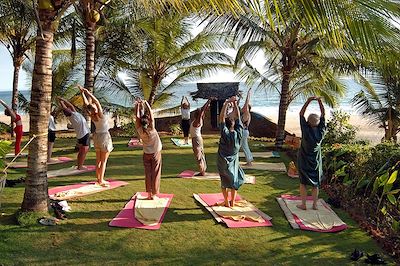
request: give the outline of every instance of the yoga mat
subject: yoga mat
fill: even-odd
[[[219,206],[215,207],[213,206],[220,202],[223,202],[223,197],[222,193],[215,193],[213,194],[193,194],[194,198],[208,210],[218,223],[224,223],[230,228],[256,227],[267,226],[272,226],[272,223],[270,221],[272,218],[262,212],[249,202],[246,201],[249,208],[257,214],[264,222],[258,222],[249,220],[245,220],[237,221],[219,216],[213,208],[219,208]],[[226,210],[231,209],[234,211],[239,209],[237,207],[229,208],[223,207]],[[241,196],[237,194],[236,200],[238,201],[242,200]]]
[[[50,178],[61,176],[79,175],[79,174],[91,172],[95,171],[95,165],[86,165],[85,167],[88,169],[79,170],[74,166],[66,168],[59,169],[57,170],[53,170],[47,171],[47,177]]]
[[[296,205],[301,203],[301,200],[299,196],[287,195],[281,195],[277,200],[287,219],[293,229],[299,229],[318,232],[336,232],[341,231],[347,229],[347,225],[342,221],[323,199],[319,199],[317,203],[318,210],[312,210],[312,197],[308,195],[306,204],[308,209],[305,211],[297,208]]]
[[[72,159],[68,157],[60,157],[56,158],[53,158],[54,161],[46,163],[49,165],[65,163],[72,161],[74,159]],[[28,166],[28,162],[24,161],[26,162],[15,162],[10,165],[9,168],[15,168],[13,169],[22,168],[27,168]]]
[[[13,153],[7,153],[5,156],[6,159],[11,159],[15,157],[15,154]],[[28,153],[22,153],[17,157],[27,157],[28,155]]]
[[[276,158],[274,157],[272,152],[268,151],[269,152],[252,152],[253,157],[264,158]],[[244,152],[239,152],[239,157],[243,157],[244,159],[245,155]]]
[[[83,183],[64,186],[55,187],[48,190],[49,197],[50,199],[63,200],[71,199],[72,198],[84,196],[107,190],[113,189],[118,187],[128,185],[128,183],[123,181],[113,180],[108,180],[110,187],[104,187],[96,185],[95,186],[95,182],[85,182]]]
[[[143,144],[138,140],[140,139],[133,138],[128,142],[127,146],[130,148],[142,148],[143,146]]]
[[[158,194],[157,196],[160,198],[165,198],[169,200],[160,218],[159,222],[155,225],[151,226],[147,225],[144,225],[135,218],[135,203],[137,196],[142,196],[146,197],[148,193],[144,192],[137,192],[111,222],[110,220],[109,226],[117,227],[134,228],[152,230],[157,230],[159,229],[164,218],[168,208],[173,198],[173,194]]]
[[[198,176],[199,172],[197,172],[190,170],[186,170],[184,171],[177,176],[179,177],[188,179],[205,180],[215,180],[219,181],[220,179],[220,177],[218,173],[209,173],[207,172],[205,176]],[[255,184],[256,180],[256,177],[252,175],[249,175],[245,174],[245,178],[244,183],[249,184]]]
[[[192,147],[192,143],[190,139],[189,138],[188,144],[184,144],[184,139],[172,138],[171,139],[171,140],[176,146],[181,147]]]
[[[253,162],[251,166],[244,165],[246,164],[242,162],[241,161],[240,166],[244,169],[265,170],[269,171],[280,172],[286,172],[286,168],[284,163],[281,162],[277,163],[258,162]]]

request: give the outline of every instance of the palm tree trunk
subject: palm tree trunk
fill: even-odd
[[[20,69],[23,59],[23,57],[18,57],[13,60],[14,69],[13,78],[13,87],[11,104],[14,111],[17,111],[18,105],[18,89],[19,75]],[[14,132],[11,128],[11,136],[15,135],[14,134]],[[11,122],[11,127],[13,127],[12,124]]]
[[[48,194],[47,171],[47,126],[49,117],[50,109],[52,85],[52,52],[54,29],[52,26],[52,21],[57,13],[57,8],[53,11],[48,9],[39,9],[39,17],[42,27],[42,33],[38,31],[36,43],[35,63],[32,80],[31,98],[30,105],[30,138],[36,136],[29,146],[29,151],[27,177],[25,183],[25,190],[23,202],[21,207],[23,211],[48,211]]]
[[[85,42],[86,46],[86,55],[85,76],[85,82],[84,87],[90,91],[91,92],[93,92],[94,86],[94,79],[95,57],[95,24],[91,22],[87,21],[86,24],[86,38]],[[90,117],[86,114],[86,118],[89,125],[90,125]]]
[[[283,69],[283,74],[281,88],[280,101],[279,105],[278,122],[276,134],[276,139],[275,146],[278,148],[282,148],[283,142],[285,137],[285,133],[286,113],[288,108],[289,100],[289,89],[291,69]]]

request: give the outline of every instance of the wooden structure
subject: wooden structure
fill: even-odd
[[[218,100],[213,100],[210,105],[210,113],[211,127],[214,129],[218,128],[218,120],[221,109],[224,101],[232,96],[242,94],[239,90],[239,82],[225,82],[223,83],[197,83],[197,91],[191,93],[192,98],[195,100],[199,98],[206,99],[212,98],[216,98]]]

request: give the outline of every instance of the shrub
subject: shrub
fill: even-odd
[[[136,129],[135,124],[134,122],[130,122],[128,123],[124,123],[122,126],[123,131],[128,135],[131,136],[137,136],[137,132]]]
[[[323,144],[328,145],[328,146],[336,143],[347,144],[356,143],[356,135],[358,128],[354,126],[349,123],[350,115],[340,110],[332,111],[332,117],[327,123],[327,129]]]
[[[171,133],[174,135],[179,135],[183,132],[182,131],[180,124],[171,124],[169,128]]]
[[[11,130],[9,125],[5,124],[7,123],[0,122],[0,134],[10,133],[10,129]]]

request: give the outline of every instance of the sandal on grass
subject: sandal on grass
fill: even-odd
[[[370,256],[370,255],[367,254],[367,258],[365,259],[365,263],[370,264],[386,264],[386,263],[382,257],[378,254],[374,254]]]
[[[360,259],[364,255],[362,251],[355,249],[351,254],[350,258],[352,261],[356,261]]]
[[[44,217],[38,220],[38,221],[41,225],[52,226],[57,225],[57,224],[59,220],[53,217]]]

